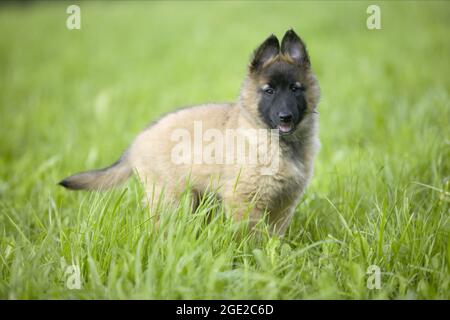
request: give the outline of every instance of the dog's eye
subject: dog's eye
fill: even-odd
[[[271,87],[268,85],[266,85],[262,87],[263,92],[269,95],[273,95],[275,92],[275,90]]]
[[[291,87],[291,91],[294,92],[300,91],[304,91],[304,87],[301,84],[297,83],[295,85],[294,83]]]

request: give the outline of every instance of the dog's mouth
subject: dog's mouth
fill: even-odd
[[[295,127],[293,122],[291,121],[287,122],[281,122],[277,125],[277,129],[279,130],[280,135],[287,135],[291,134],[295,131]]]

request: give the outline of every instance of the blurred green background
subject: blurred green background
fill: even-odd
[[[73,172],[107,165],[115,161],[139,131],[162,114],[178,107],[207,102],[233,101],[237,98],[252,50],[272,32],[281,37],[288,28],[294,28],[307,44],[314,69],[321,85],[322,99],[319,106],[322,148],[316,164],[316,174],[285,241],[295,250],[330,237],[348,245],[338,249],[318,247],[302,262],[292,261],[293,273],[309,272],[309,276],[297,278],[271,270],[275,276],[292,284],[290,289],[269,289],[265,285],[238,287],[242,278],[234,278],[218,289],[207,290],[201,286],[192,291],[177,291],[177,282],[166,283],[168,292],[159,294],[146,289],[104,295],[93,290],[86,294],[94,297],[231,298],[394,298],[448,298],[450,251],[448,214],[449,180],[450,6],[449,2],[417,1],[376,2],[381,8],[381,30],[367,30],[366,23],[368,2],[220,1],[146,1],[76,2],[81,7],[81,30],[67,30],[66,25],[68,1],[0,5],[0,166],[1,298],[66,297],[76,294],[55,290],[61,284],[55,280],[36,280],[58,263],[58,255],[78,256],[62,243],[61,229],[70,234],[86,194],[67,193],[56,186],[57,181]],[[389,283],[380,292],[368,292],[360,282],[357,291],[345,274],[363,275],[366,267],[375,262],[384,267]],[[61,211],[62,218],[56,229],[51,228],[51,210]],[[93,257],[103,267],[100,278],[108,274],[109,262]],[[264,272],[253,259],[246,267],[251,272]],[[44,244],[55,253],[36,255]],[[358,245],[368,250],[360,262]],[[237,259],[229,251],[224,259]]]

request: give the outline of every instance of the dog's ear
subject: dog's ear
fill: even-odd
[[[300,65],[309,66],[310,64],[310,60],[304,43],[296,33],[290,28],[285,34],[282,40],[281,47],[281,52],[285,55],[289,56],[296,64]]]
[[[267,38],[255,51],[252,59],[250,65],[250,71],[256,71],[260,69],[265,63],[273,58],[279,54],[280,48],[279,39],[273,34]]]

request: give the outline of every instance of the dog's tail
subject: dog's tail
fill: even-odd
[[[72,175],[59,182],[59,185],[72,190],[107,190],[124,182],[132,175],[133,171],[124,154],[119,160],[112,165],[106,168],[84,172]]]

